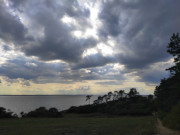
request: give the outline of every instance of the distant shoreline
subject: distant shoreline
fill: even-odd
[[[0,95],[1,96],[88,96],[86,95]],[[94,96],[102,96],[104,94],[100,95],[91,95]],[[140,95],[143,96],[149,96],[147,95]]]
[[[85,95],[0,95],[1,96],[87,96]],[[99,95],[92,95],[95,96],[101,96]]]

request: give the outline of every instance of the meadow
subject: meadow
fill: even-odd
[[[93,116],[78,115],[70,114],[68,115],[67,115],[62,118],[32,118],[16,119],[18,118],[10,119],[1,119],[0,122],[0,135],[122,135],[151,135],[156,133],[155,123],[155,119],[151,116],[131,117],[133,116],[115,117]]]

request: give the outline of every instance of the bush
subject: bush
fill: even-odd
[[[17,115],[12,113],[13,112],[9,111],[7,112],[5,108],[1,107],[0,108],[0,118],[17,118]]]
[[[163,124],[168,127],[173,129],[180,130],[180,100],[179,103],[175,106],[174,106],[170,112],[165,116],[163,120]]]
[[[58,117],[62,117],[62,113],[60,112],[55,108],[50,108],[49,110],[44,107],[40,107],[34,110],[35,111],[30,111],[30,112],[26,114],[26,113],[21,112],[21,116],[24,117],[52,117],[50,118]]]

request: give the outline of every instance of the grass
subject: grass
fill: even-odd
[[[155,122],[154,118],[150,116],[140,117],[90,117],[86,117],[78,115],[68,115],[63,118],[36,118],[38,119],[33,118],[21,119],[1,119],[0,122],[0,135],[150,135],[155,134]]]

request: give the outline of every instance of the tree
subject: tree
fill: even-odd
[[[175,32],[170,39],[170,44],[169,42],[167,49],[168,47],[167,52],[173,55],[174,59],[175,66],[172,67],[166,70],[170,70],[170,71],[172,75],[179,74],[180,72],[180,40],[179,33],[175,34]]]
[[[104,95],[103,98],[105,101],[107,103],[109,99],[109,96],[108,95]]]
[[[122,98],[124,94],[124,90],[120,90],[118,93],[120,98]]]
[[[93,103],[95,105],[99,104],[99,100],[94,100]]]
[[[151,95],[147,95],[149,96],[147,97],[149,101],[152,101],[153,99],[153,95],[149,94]]]
[[[117,100],[118,98],[118,91],[114,91],[113,98],[113,100]]]
[[[136,88],[131,88],[128,94],[129,98],[135,97],[140,93],[138,92],[137,92]]]
[[[86,101],[88,101],[89,99],[89,105],[90,103],[90,98],[91,100],[92,95],[87,95],[86,97]]]
[[[156,97],[156,104],[157,108],[160,113],[159,113],[161,116],[161,118],[167,117],[166,116],[171,110],[173,106],[177,104],[180,99],[180,62],[180,40],[179,33],[175,34],[174,33],[170,39],[170,42],[167,47],[167,52],[174,56],[174,66],[166,70],[169,70],[171,74],[172,75],[168,78],[166,78],[162,79],[160,85],[155,88],[155,92],[154,93]]]
[[[99,104],[103,102],[103,97],[102,96],[98,96],[98,100],[97,98]]]
[[[1,107],[0,108],[0,118],[16,118],[17,116],[15,113],[13,116],[13,112],[9,111],[8,112],[5,108]]]
[[[112,92],[108,92],[108,97],[110,101],[113,94]]]

